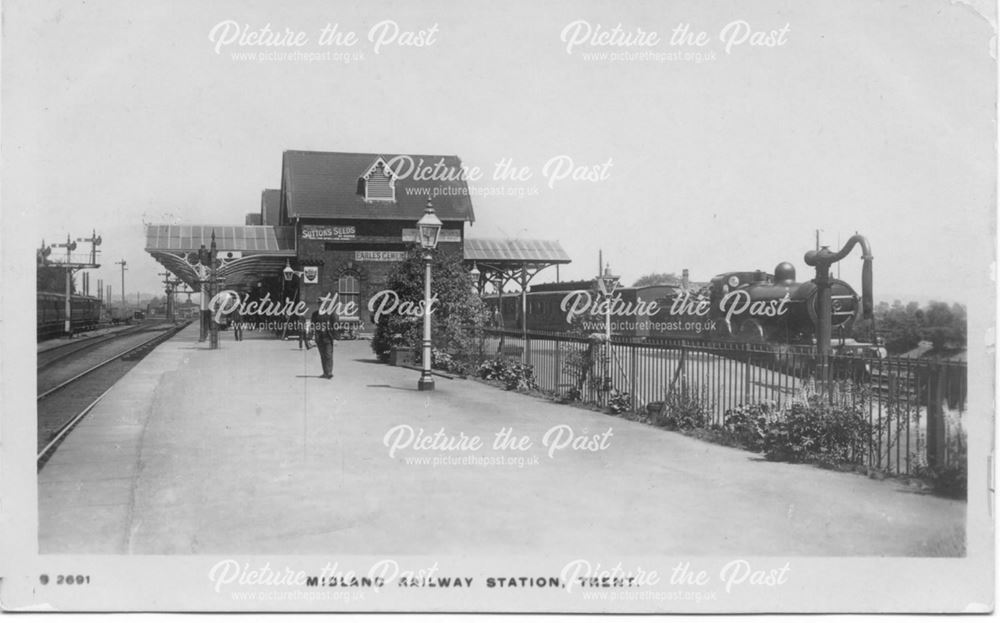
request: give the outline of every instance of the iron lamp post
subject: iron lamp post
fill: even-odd
[[[283,295],[287,303],[289,299],[289,293],[286,288],[291,288],[294,279],[298,277],[299,281],[294,290],[294,296],[296,301],[300,300],[302,296],[301,288],[304,271],[298,271],[292,268],[289,261],[286,257],[286,265],[282,271],[283,278],[285,285],[282,289]],[[300,332],[300,336],[304,334],[308,319],[304,319],[300,321],[295,321],[296,330]],[[286,338],[291,317],[289,314],[286,318],[282,335],[282,339]]]
[[[620,283],[620,277],[611,274],[610,267],[607,263],[603,274],[598,276],[598,284],[600,289],[606,300],[605,322],[605,335],[606,341],[610,342],[611,334],[611,304],[613,295]]]
[[[417,224],[420,244],[424,251],[425,273],[424,311],[422,363],[422,373],[418,383],[418,390],[423,391],[431,391],[436,388],[431,370],[431,297],[432,275],[431,263],[432,259],[432,252],[437,245],[442,223],[435,213],[430,199],[429,198],[424,214]]]
[[[613,275],[610,270],[610,265],[606,264],[603,274],[597,277],[598,286],[605,299],[605,340],[604,375],[602,385],[607,385],[610,389],[610,369],[611,347],[611,308],[614,293],[620,282],[620,277]]]
[[[473,283],[473,291],[479,294],[480,290],[480,286],[481,272],[478,268],[476,263],[474,262],[473,266],[469,273],[471,279]]]
[[[211,237],[211,244],[208,257],[210,268],[210,294],[213,298],[218,292],[218,270],[217,247],[216,243],[215,232],[213,231]],[[209,349],[219,349],[219,324],[216,318],[216,314],[211,312],[210,321]]]

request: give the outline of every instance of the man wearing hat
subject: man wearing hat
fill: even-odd
[[[320,297],[317,301],[319,307],[312,313],[310,325],[306,330],[312,332],[320,356],[323,373],[322,378],[329,379],[333,378],[333,360],[334,340],[337,317],[332,308],[321,314],[320,312],[323,307],[324,299]]]

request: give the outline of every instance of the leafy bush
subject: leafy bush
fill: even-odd
[[[583,396],[582,390],[578,387],[574,385],[559,396],[559,400],[564,403],[571,402],[577,402],[582,400]]]
[[[478,352],[484,339],[483,329],[488,315],[485,304],[475,290],[472,280],[464,266],[461,251],[438,249],[433,254],[432,266],[433,278],[433,292],[437,300],[431,315],[433,347],[459,358]],[[388,360],[391,347],[403,344],[411,346],[418,357],[423,334],[423,317],[392,313],[380,317],[371,343],[372,349],[380,361]],[[424,300],[424,267],[423,252],[418,245],[413,245],[404,261],[394,267],[386,280],[386,288],[396,293],[401,301],[417,303]]]
[[[464,365],[453,356],[447,352],[436,348],[432,348],[431,355],[432,368],[447,372],[451,372],[464,375],[467,371]]]
[[[562,364],[562,371],[566,373],[573,382],[573,387],[566,393],[568,401],[579,401],[584,394],[583,389],[594,372],[595,364],[599,367],[603,362],[600,355],[599,345],[594,341],[590,341],[584,348],[575,343],[564,343],[560,344]]]
[[[632,410],[632,403],[630,394],[627,392],[621,392],[613,388],[610,391],[608,401],[608,409],[614,414],[618,414]]]
[[[956,466],[947,467],[936,469],[929,469],[926,475],[931,482],[934,490],[938,494],[957,499],[967,499],[967,467],[964,461]]]
[[[767,422],[764,432],[761,447],[767,459],[775,461],[800,462],[814,461],[823,464],[835,465],[853,461],[855,450],[867,442],[873,430],[861,405],[837,404],[831,405],[818,397],[811,397],[807,403],[795,403],[784,412],[784,417]]]
[[[618,390],[613,385],[612,377],[602,373],[610,368],[611,362],[608,351],[603,346],[606,342],[605,335],[598,333],[591,333],[585,346],[573,343],[564,343],[560,345],[563,371],[573,380],[572,386],[558,398],[565,402],[581,401],[584,396],[584,388],[589,384],[602,399],[606,398],[608,411],[615,414],[633,411],[632,398],[629,393]]]
[[[505,359],[493,359],[484,362],[480,365],[477,372],[481,379],[500,381],[507,390],[527,391],[537,387],[533,374],[533,366]]]
[[[734,409],[729,409],[724,413],[722,429],[725,435],[735,444],[752,451],[761,451],[769,422],[775,418],[776,408],[773,402],[763,402],[755,404],[739,406]]]
[[[668,394],[664,401],[651,404],[647,406],[653,424],[672,430],[688,430],[698,428],[704,428],[708,422],[708,415],[707,400],[695,389],[683,383],[680,388],[672,391]]]

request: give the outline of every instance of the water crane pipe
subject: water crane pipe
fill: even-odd
[[[830,266],[846,257],[857,243],[861,245],[863,262],[862,273],[862,314],[864,319],[871,319],[873,315],[873,284],[872,265],[873,259],[870,246],[866,238],[856,233],[847,242],[839,252],[832,252],[828,247],[824,246],[818,250],[812,250],[806,253],[804,259],[806,264],[815,267],[818,305],[817,316],[817,349],[819,378],[827,381],[831,338],[832,316],[832,304],[830,274]]]

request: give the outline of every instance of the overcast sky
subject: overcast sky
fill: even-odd
[[[474,196],[477,221],[467,234],[558,239],[573,259],[562,279],[589,278],[596,273],[598,248],[628,284],[645,273],[690,271],[696,281],[730,270],[772,269],[781,260],[795,263],[800,279],[812,276],[801,259],[816,237],[832,246],[857,231],[868,237],[874,251],[876,299],[955,300],[975,304],[989,287],[995,217],[994,92],[995,17],[990,3],[834,1],[814,2],[398,2],[44,2],[21,0],[4,2],[3,89],[4,226],[26,233],[6,243],[7,275],[31,279],[34,246],[98,229],[104,266],[94,274],[120,289],[116,260],[128,260],[127,291],[159,292],[161,267],[144,252],[143,223],[243,223],[245,213],[258,210],[261,189],[279,186],[283,149],[455,154],[484,174],[472,187],[524,193],[524,197]],[[266,48],[211,39],[213,28],[228,20],[250,29],[304,33],[305,46]],[[544,164],[559,156],[599,173],[595,182],[545,177]],[[568,45],[575,34],[620,26],[633,46]],[[274,51],[347,54],[351,61],[250,60],[233,55]],[[526,182],[493,180],[494,165],[505,158],[533,174]],[[320,46],[319,32],[327,23],[358,37],[354,46]],[[743,21],[774,48],[735,42],[728,50],[720,35],[738,36]],[[706,37],[706,45],[670,45],[671,34],[681,23]],[[388,19],[401,33],[376,51],[368,35],[393,34],[370,29]],[[843,279],[860,286],[859,249],[841,267]],[[660,59],[592,59],[593,53],[660,53]],[[657,34],[652,45],[638,46],[637,31]]]

